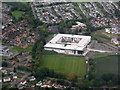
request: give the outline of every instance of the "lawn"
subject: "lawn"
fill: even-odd
[[[6,56],[0,56],[0,59],[5,59],[9,57]]]
[[[27,2],[20,2],[23,4],[27,5],[29,3]]]
[[[92,56],[99,56],[108,55],[106,54],[100,53],[96,53]]]
[[[32,47],[34,46],[29,46],[26,48],[24,48],[30,52],[32,52]]]
[[[16,46],[14,46],[13,49],[14,50],[18,51],[20,53],[24,51],[25,50]]]
[[[57,52],[53,51],[43,50],[42,55],[52,55],[59,54]]]
[[[58,72],[62,72],[66,74],[73,73],[77,74],[79,76],[84,76],[86,73],[86,67],[85,58],[83,57],[79,57],[64,55],[44,55],[43,58],[43,62],[42,66],[45,67],[50,68],[48,69],[52,69]]]
[[[70,0],[72,2],[88,2],[88,0]],[[100,0],[98,0],[89,0],[91,2],[96,2]]]
[[[98,76],[100,76],[105,73],[112,73],[117,75],[118,73],[118,62],[119,64],[118,59],[120,58],[120,54],[119,56],[115,55],[113,56],[107,56],[95,59],[96,63],[95,67],[96,65],[96,72]]]
[[[80,6],[74,6],[73,8],[76,10],[79,15],[82,15],[83,14],[79,7]]]
[[[110,40],[112,39],[106,36],[100,35],[96,35],[97,37],[109,40]]]
[[[18,11],[13,11],[12,14],[15,18],[17,20],[22,17],[24,16],[22,15],[26,12]]]
[[[54,35],[52,34],[50,34],[45,38],[46,42],[50,41]]]

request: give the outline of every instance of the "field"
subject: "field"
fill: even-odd
[[[117,75],[118,73],[118,65],[119,61],[118,63],[118,58],[120,58],[120,54],[119,56],[108,56],[100,58],[95,59],[96,63],[96,72],[98,76],[100,76],[105,73],[112,73]]]
[[[97,35],[97,37],[105,39],[111,40],[109,37],[101,35]]]
[[[23,4],[27,5],[29,3],[27,2],[20,2]]]
[[[14,50],[18,51],[20,53],[24,51],[25,50],[16,46],[14,46],[13,49]]]
[[[88,0],[69,0],[67,1],[76,2],[88,2]],[[89,0],[89,2],[98,2],[103,1],[101,0]],[[103,0],[105,1],[110,1],[108,0]],[[117,2],[118,0],[115,1]]]
[[[43,58],[43,65],[41,66],[46,67],[48,67],[46,68],[52,69],[58,72],[62,72],[66,74],[73,73],[77,74],[79,76],[84,76],[86,73],[86,67],[85,58],[83,57],[67,56],[68,55],[44,55]]]
[[[96,53],[92,56],[99,56],[108,55],[106,54],[100,53]]]
[[[13,11],[12,14],[15,18],[17,20],[22,17],[23,17],[24,12],[20,11]]]

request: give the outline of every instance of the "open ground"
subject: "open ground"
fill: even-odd
[[[86,67],[85,58],[83,57],[70,56],[66,55],[44,55],[43,58],[43,62],[42,66],[45,67],[50,68],[48,69],[52,69],[58,72],[61,72],[67,74],[73,73],[77,75],[82,77],[83,76],[86,74]]]

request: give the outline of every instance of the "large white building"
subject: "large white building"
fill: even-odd
[[[54,51],[60,53],[66,54],[77,55],[85,55],[86,51],[87,52],[86,48],[88,44],[89,44],[91,40],[91,36],[76,35],[68,34],[58,34],[54,36],[44,47],[45,50],[49,50]]]

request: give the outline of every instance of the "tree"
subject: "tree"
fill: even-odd
[[[2,67],[8,67],[9,64],[5,61],[2,61]]]
[[[14,74],[15,73],[17,72],[16,67],[13,68],[13,69]]]
[[[110,85],[114,85],[118,84],[118,76],[114,74],[110,73],[106,74],[104,74],[102,75],[102,79],[107,83],[105,84],[112,86]]]
[[[116,17],[119,17],[120,15],[120,11],[117,9],[115,9],[115,13]]]
[[[104,81],[101,79],[100,78],[96,78],[96,79],[91,80],[92,84],[92,86],[95,86],[99,87],[103,85],[104,85]]]
[[[4,2],[5,4],[10,5],[12,6],[11,12],[12,11],[18,10],[23,11],[29,11],[30,9],[30,8],[29,4],[24,4],[20,2]]]
[[[68,74],[67,79],[67,80],[72,81],[76,81],[77,79],[77,75],[74,73],[70,73],[72,74]]]
[[[78,81],[78,87],[81,88],[86,88],[90,86],[91,85],[89,80],[87,79],[82,79]]]
[[[113,79],[114,74],[103,74],[102,77],[103,80],[107,82],[108,82],[108,81]]]
[[[49,69],[45,68],[39,68],[36,72],[35,70],[34,76],[35,74],[35,77],[39,80],[43,79],[48,76],[49,76]]]
[[[54,75],[51,76],[59,79],[66,79],[66,75],[63,73],[54,72]]]

